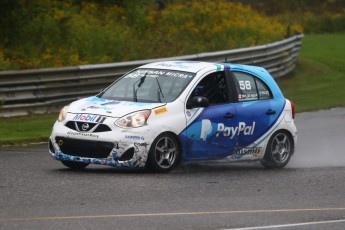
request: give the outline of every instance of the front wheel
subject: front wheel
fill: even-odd
[[[274,133],[270,139],[267,146],[264,158],[261,162],[264,167],[269,168],[282,168],[287,165],[293,153],[293,143],[292,139],[288,133],[284,131],[279,131],[275,133]]]
[[[67,161],[63,161],[65,160],[61,161],[63,165],[64,165],[74,170],[81,170],[88,166],[90,164],[81,162]]]
[[[146,168],[151,171],[160,172],[168,172],[178,163],[180,156],[180,152],[179,145],[177,140],[173,134],[165,133],[158,136],[153,143],[150,149],[148,157],[146,164]]]

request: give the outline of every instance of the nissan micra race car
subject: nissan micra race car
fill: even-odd
[[[49,142],[49,151],[53,157],[72,169],[81,169],[90,164],[98,164],[116,167],[143,167],[158,172],[167,172],[181,162],[227,159],[231,161],[260,161],[267,168],[282,168],[287,164],[294,151],[297,140],[297,133],[294,121],[294,104],[285,98],[274,80],[266,70],[260,67],[225,63],[214,63],[183,61],[168,61],[148,64],[135,69],[126,74],[97,95],[73,102],[62,109],[52,131]]]

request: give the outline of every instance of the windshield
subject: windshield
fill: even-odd
[[[136,69],[123,77],[114,83],[108,88],[100,94],[100,98],[115,100],[126,101],[149,102],[172,102],[179,96],[195,75],[194,73],[170,70],[152,69]]]

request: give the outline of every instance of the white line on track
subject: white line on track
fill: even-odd
[[[56,220],[79,219],[87,219],[110,218],[120,218],[143,217],[167,216],[173,216],[196,215],[220,215],[218,214],[225,215],[237,214],[254,213],[263,213],[296,212],[309,212],[332,211],[345,211],[345,207],[338,208],[323,208],[289,209],[285,209],[263,210],[243,210],[223,211],[187,212],[163,213],[148,213],[126,214],[100,215],[76,216],[66,216],[34,217],[4,218],[0,218],[0,222],[17,221],[39,221]]]
[[[225,230],[254,230],[265,229],[282,228],[293,227],[311,225],[328,224],[334,223],[338,223],[345,222],[345,219],[340,219],[342,220],[323,221],[314,222],[296,223],[292,224],[274,225],[266,226],[250,227],[240,228],[222,229]]]

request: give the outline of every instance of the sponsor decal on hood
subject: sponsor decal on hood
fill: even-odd
[[[69,112],[73,113],[84,114],[95,114],[113,117],[121,117],[127,114],[137,111],[156,108],[165,105],[165,103],[146,103],[138,102],[122,101],[118,101],[103,99],[95,96],[76,101],[71,104],[69,108]]]

